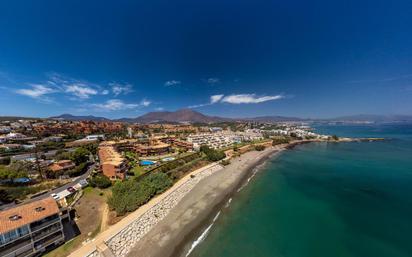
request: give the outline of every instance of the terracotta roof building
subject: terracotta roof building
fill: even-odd
[[[33,256],[45,251],[49,247],[64,242],[63,226],[61,222],[60,211],[54,199],[49,198],[18,206],[14,208],[8,209],[0,212],[0,256],[4,257],[25,256]]]
[[[169,153],[171,149],[171,145],[166,143],[161,142],[156,140],[150,140],[150,144],[137,144],[134,146],[134,150],[141,156],[161,155]]]
[[[128,169],[127,163],[125,158],[124,158],[118,153],[113,144],[109,143],[100,144],[98,153],[100,162],[100,166],[102,171],[104,175],[113,180],[116,179],[124,179],[126,173]]]
[[[55,162],[50,165],[49,166],[48,168],[52,171],[57,172],[69,170],[75,167],[75,163],[73,161],[69,160],[62,160]]]

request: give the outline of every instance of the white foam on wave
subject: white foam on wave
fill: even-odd
[[[193,250],[206,238],[210,230],[219,216],[221,212],[219,211],[215,216],[213,219],[212,223],[208,226],[198,238],[192,243],[191,247],[188,252],[187,251],[186,257],[190,255]]]
[[[230,198],[227,203],[226,202],[225,208],[229,207],[232,200],[232,198]]]
[[[261,169],[265,164],[266,163],[263,163],[255,167],[252,171],[252,173],[250,177],[248,177],[248,178],[244,184],[236,191],[239,192],[243,189],[243,188],[247,186],[251,180]]]

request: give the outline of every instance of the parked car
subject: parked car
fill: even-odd
[[[67,190],[68,191],[71,193],[77,192],[76,191],[76,189],[72,187],[68,187]]]
[[[84,179],[82,180],[80,180],[79,183],[83,189],[85,187],[88,185],[88,182]]]
[[[52,199],[59,200],[60,198],[60,196],[54,193],[53,193],[50,195],[54,198]]]

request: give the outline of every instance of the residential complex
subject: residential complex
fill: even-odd
[[[98,155],[99,157],[101,170],[103,174],[112,180],[119,179],[125,179],[127,170],[128,169],[126,159],[122,157],[122,155],[116,150],[114,142],[104,142],[99,145]]]
[[[152,139],[146,144],[135,144],[134,148],[135,152],[139,154],[141,156],[145,156],[160,155],[169,153],[171,150],[171,145],[167,143],[161,142],[160,140]]]
[[[235,143],[240,143],[244,141],[250,141],[259,140],[263,139],[263,134],[259,131],[250,131],[240,132],[222,131],[216,128],[213,128],[213,131],[218,131],[213,133],[206,133],[192,134],[188,136],[187,141],[193,143],[194,148],[197,149],[202,145],[206,145],[214,149],[229,147]]]
[[[0,256],[5,257],[26,257],[33,256],[45,251],[55,245],[63,243],[65,239],[63,231],[63,227],[59,208],[55,200],[50,197],[45,199],[22,205],[0,212]]]

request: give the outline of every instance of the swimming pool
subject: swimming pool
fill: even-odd
[[[145,160],[141,160],[140,163],[141,167],[142,166],[154,165],[156,162],[157,161]]]

